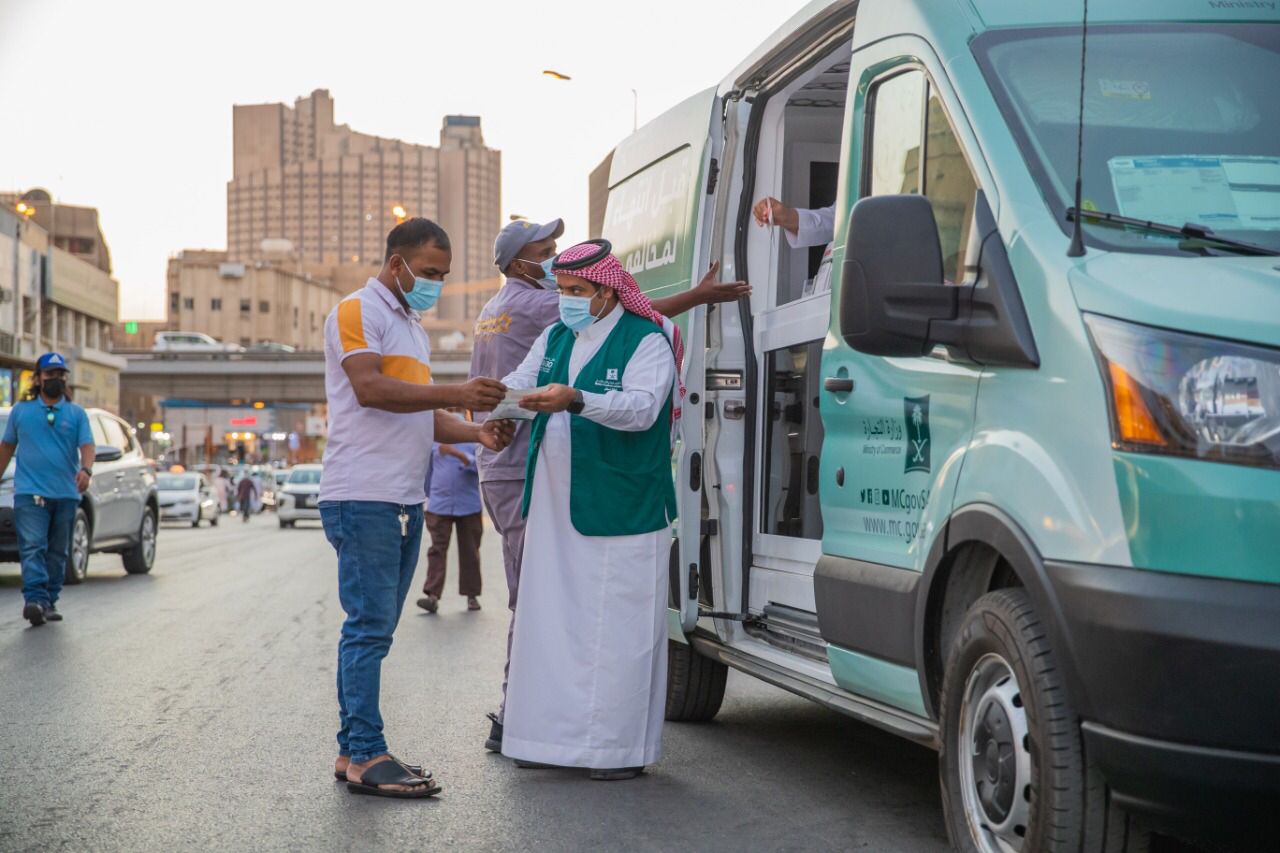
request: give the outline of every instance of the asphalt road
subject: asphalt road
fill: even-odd
[[[507,615],[497,537],[486,529],[484,611],[467,614],[464,600],[449,592],[436,617],[408,605],[383,671],[383,710],[392,751],[432,767],[446,790],[435,802],[402,802],[352,796],[331,777],[337,711],[332,687],[336,644],[342,613],[337,601],[334,557],[318,526],[285,531],[267,514],[246,524],[226,516],[218,529],[162,529],[156,567],[149,576],[126,577],[115,555],[94,555],[86,584],[65,591],[62,623],[31,629],[23,619],[17,566],[0,567],[0,850],[699,850],[790,850],[947,851],[933,753],[735,673],[722,712],[713,724],[668,724],[663,760],[635,782],[595,783],[574,772],[523,770],[481,749],[500,684]]]

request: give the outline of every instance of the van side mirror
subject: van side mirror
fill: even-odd
[[[839,327],[846,343],[857,351],[880,356],[922,356],[930,351],[930,324],[951,321],[957,318],[959,288],[945,284],[940,243],[932,206],[928,199],[919,195],[889,195],[863,198],[851,210],[842,277]]]
[[[95,449],[95,462],[111,462],[120,460],[123,455],[122,451],[118,448],[108,445],[97,445]]]

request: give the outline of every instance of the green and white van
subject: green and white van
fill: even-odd
[[[750,302],[695,310],[686,324],[688,393],[676,466],[681,507],[671,565],[669,720],[706,720],[717,713],[729,666],[937,750],[950,838],[963,851],[1133,850],[1135,814],[1247,827],[1251,808],[1280,804],[1280,13],[1270,0],[1109,0],[1090,9],[1082,84],[1081,5],[1020,0],[831,0],[810,3],[715,87],[694,95],[619,144],[612,156],[603,234],[652,296],[689,286],[713,259],[754,286]],[[836,204],[832,246],[793,250],[783,234],[753,222],[750,207],[766,195],[804,209]],[[1083,252],[1071,252],[1079,151]]]

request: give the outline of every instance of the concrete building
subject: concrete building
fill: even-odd
[[[11,405],[30,383],[31,370],[40,352],[58,350],[68,358],[72,372],[72,388],[77,403],[117,411],[119,404],[119,375],[126,363],[108,351],[118,312],[118,283],[109,275],[109,253],[97,224],[96,210],[59,204],[53,218],[61,236],[51,248],[49,232],[39,224],[41,207],[49,208],[46,192],[0,194],[4,199],[34,199],[35,214],[29,218],[16,215],[12,203],[0,208],[0,404]],[[63,232],[63,210],[82,212],[64,217],[68,229]]]
[[[344,292],[357,287],[383,263],[386,233],[396,224],[399,207],[406,216],[425,216],[438,222],[449,232],[454,251],[453,280],[470,281],[492,275],[492,243],[500,224],[500,151],[485,147],[478,116],[445,116],[438,148],[360,133],[334,121],[334,101],[325,89],[297,99],[292,107],[281,103],[233,106],[233,176],[227,186],[227,244],[230,260],[258,260],[263,240],[288,239],[305,265],[343,284]],[[441,319],[461,319],[480,310],[463,296],[445,297],[436,310]],[[333,266],[356,267],[356,271],[332,271]]]
[[[23,192],[0,192],[0,203],[5,209],[12,210],[21,202],[35,209],[29,220],[47,232],[53,229],[55,246],[93,265],[109,275],[112,271],[109,250],[100,226],[97,208],[58,203],[54,203],[46,190],[38,188]]]
[[[158,331],[189,331],[206,333],[223,342],[248,346],[269,342],[286,344],[301,350],[323,350],[323,320],[342,296],[329,282],[306,273],[297,257],[286,246],[277,245],[274,251],[262,253],[262,260],[232,261],[226,251],[186,249],[169,259],[167,273],[167,320],[124,324],[116,332],[116,344],[119,349],[151,349]]]
[[[323,350],[323,320],[343,296],[366,283],[366,276],[342,289],[303,270],[296,260],[227,262],[227,253],[204,250],[185,250],[169,261],[168,319],[155,321],[131,321],[118,323],[112,337],[115,350],[151,350],[160,331],[186,331],[206,333],[224,342],[249,346],[266,341],[285,343],[305,352]],[[473,338],[474,316],[446,319],[433,310],[424,315],[422,324],[435,350],[469,349]],[[475,313],[501,288],[502,277],[494,276],[471,282],[448,281],[444,293],[465,304],[476,304]],[[299,328],[292,326],[296,307]],[[261,311],[264,300],[272,306],[266,311]]]

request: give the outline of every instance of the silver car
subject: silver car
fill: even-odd
[[[318,501],[322,466],[318,464],[304,464],[292,468],[282,490],[277,493],[277,511],[278,521],[281,528],[293,527],[298,520],[320,520]]]
[[[131,574],[147,574],[154,564],[157,540],[158,498],[154,475],[130,426],[115,415],[97,408],[90,408],[86,410],[95,446],[95,463],[89,489],[82,497],[75,517],[65,575],[65,584],[77,584],[83,582],[87,572],[90,554],[100,552],[119,553],[122,557],[125,570]],[[9,470],[0,475],[0,561],[16,561],[19,557],[13,510],[16,463],[11,463]],[[0,407],[0,430],[4,427],[11,410]]]
[[[158,498],[162,521],[176,521],[189,522],[192,527],[199,527],[201,521],[208,521],[211,526],[217,526],[221,510],[212,486],[202,473],[162,473],[157,475]]]

